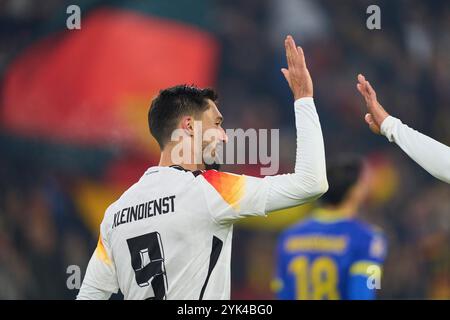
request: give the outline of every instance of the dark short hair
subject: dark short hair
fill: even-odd
[[[353,154],[343,154],[327,160],[327,178],[329,185],[329,190],[321,198],[321,203],[327,205],[337,205],[343,201],[352,187],[356,184],[362,172],[364,164],[363,158],[361,156]]]
[[[153,99],[148,114],[148,121],[150,132],[157,141],[162,150],[170,139],[172,132],[176,129],[177,123],[181,117],[190,115],[196,117],[201,113],[208,109],[208,99],[216,102],[218,97],[216,93],[213,89],[207,88],[202,89],[192,85],[178,85],[160,91],[157,97]]]

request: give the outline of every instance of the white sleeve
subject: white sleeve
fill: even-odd
[[[381,125],[381,133],[387,137],[390,142],[394,142],[410,157],[423,168],[436,178],[450,184],[450,148],[447,146],[411,128],[404,124],[397,118],[390,116],[385,119]]]
[[[105,227],[105,223],[103,221],[100,228],[100,234],[97,246],[89,262],[80,292],[80,297],[86,298],[93,291],[88,288],[93,288],[97,289],[96,296],[99,290],[111,293],[118,293],[119,287],[115,265],[111,249],[106,236],[108,228]],[[91,299],[95,299],[92,295]]]
[[[228,223],[240,218],[258,215],[264,216],[268,212],[298,205],[316,199],[328,190],[326,171],[324,146],[319,119],[315,107],[313,98],[303,98],[295,101],[295,114],[297,137],[295,172],[291,174],[278,175],[261,178],[209,170],[201,174],[207,183],[203,183],[206,201],[212,216],[219,223]]]
[[[272,176],[263,178],[269,182],[269,188],[265,211],[268,212],[298,205],[317,199],[328,190],[328,184],[326,174],[326,169],[324,144],[320,122],[315,106],[313,98],[302,98],[295,101],[295,117],[297,142],[296,153],[295,172],[291,174]]]
[[[78,294],[76,298],[76,300],[107,300],[111,297],[112,293],[112,292],[107,291],[99,289],[90,285],[85,282],[83,282],[83,283]]]

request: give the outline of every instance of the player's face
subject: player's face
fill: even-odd
[[[227,137],[225,132],[222,127],[223,117],[218,109],[216,104],[212,100],[208,100],[209,107],[202,115],[202,149],[204,157],[204,161],[207,163],[212,163],[216,156],[217,147],[219,143],[223,143],[227,141]]]

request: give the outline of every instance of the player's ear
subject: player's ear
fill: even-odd
[[[183,116],[181,120],[181,127],[189,136],[193,136],[194,134],[194,118],[191,116]]]

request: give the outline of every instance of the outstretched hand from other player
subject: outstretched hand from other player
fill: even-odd
[[[297,47],[292,36],[287,36],[285,40],[286,56],[287,57],[288,69],[282,68],[281,70],[286,79],[293,94],[295,100],[305,97],[313,97],[313,85],[311,77],[307,68],[305,60],[304,53],[301,47]]]
[[[376,134],[380,134],[380,128],[382,123],[389,115],[377,100],[376,92],[375,91],[370,84],[363,75],[359,74],[358,79],[357,89],[365,99],[368,113],[365,116],[365,120],[371,130]]]

